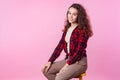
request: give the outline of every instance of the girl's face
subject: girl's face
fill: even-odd
[[[70,8],[69,8],[67,16],[68,18],[69,23],[71,23],[72,24],[77,22],[78,12],[78,10],[72,7]]]

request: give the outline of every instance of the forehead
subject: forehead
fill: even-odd
[[[75,8],[71,7],[71,9],[70,7],[68,11],[72,13],[78,13],[78,10]]]

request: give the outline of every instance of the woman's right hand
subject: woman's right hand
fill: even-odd
[[[49,62],[43,66],[42,71],[43,73],[48,71],[51,65],[51,62]]]

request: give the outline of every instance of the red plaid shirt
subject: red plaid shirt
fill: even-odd
[[[62,37],[58,44],[53,53],[48,61],[52,62],[53,63],[60,54],[63,49],[64,49],[64,50],[66,53],[66,57],[67,59],[69,55],[70,57],[67,61],[67,62],[69,65],[75,63],[75,62],[80,60],[83,56],[86,56],[86,50],[85,50],[87,46],[88,37],[85,36],[85,30],[81,30],[80,32],[77,26],[73,31],[70,38],[70,53],[67,52],[67,44],[65,40],[65,38],[67,31],[64,31],[62,35]]]

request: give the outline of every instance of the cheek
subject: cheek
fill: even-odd
[[[70,15],[68,13],[67,17],[70,18]]]
[[[77,16],[72,17],[75,19],[73,20],[77,20]]]

